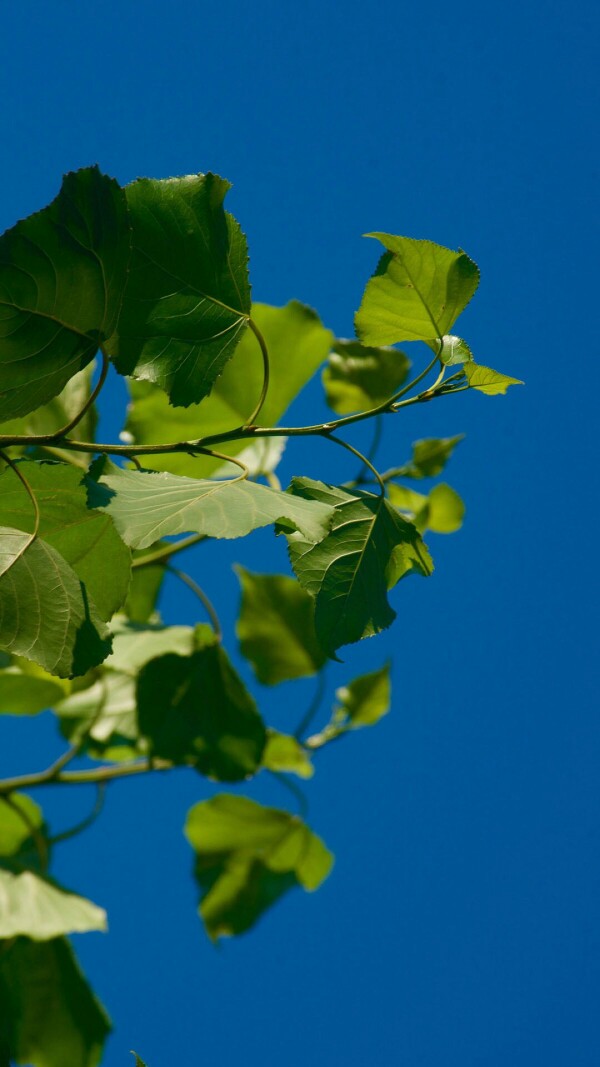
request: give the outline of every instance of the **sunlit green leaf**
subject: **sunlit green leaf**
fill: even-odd
[[[457,444],[464,439],[464,434],[448,438],[429,438],[414,442],[412,460],[394,473],[400,476],[416,479],[435,477],[442,471],[450,458]]]
[[[191,654],[195,648],[195,629],[189,626],[168,626],[161,624],[137,624],[126,619],[122,616],[117,616],[111,624],[111,630],[114,636],[112,653],[105,662],[105,668],[115,671],[121,671],[133,675],[151,659],[169,652],[185,655]]]
[[[417,492],[408,487],[392,482],[387,482],[387,488],[390,502],[401,511],[410,517],[411,521],[415,521],[423,512],[427,508],[428,502],[428,496],[424,494]],[[420,531],[424,528],[420,521],[416,521],[415,524]]]
[[[367,285],[361,305],[355,320],[357,333],[362,342],[369,345],[385,345],[407,340],[428,340],[441,337],[449,331],[454,322],[473,296],[479,281],[479,272],[475,263],[463,252],[456,252],[432,242],[380,233],[372,233],[365,236],[377,238],[387,250],[380,260],[376,272]]]
[[[391,690],[388,663],[382,669],[357,677],[346,686],[336,689],[337,704],[334,708],[330,722],[323,731],[309,738],[306,743],[309,747],[315,749],[351,730],[373,725],[389,712]]]
[[[66,175],[59,195],[48,207],[24,220],[0,237],[0,422],[33,411],[59,394],[70,378],[92,360],[100,344],[114,331],[131,248],[125,196],[117,184],[93,167]]]
[[[165,180],[139,179],[125,189],[132,227],[133,243],[131,266],[117,330],[107,345],[120,373],[158,383],[168,394],[173,405],[186,407],[207,395],[231,356],[247,324],[250,308],[250,290],[247,264],[248,256],[246,240],[235,220],[222,207],[230,184],[212,173]]]
[[[88,508],[86,488],[82,481],[82,472],[74,467],[52,462],[39,463],[22,461],[19,465],[37,501],[40,512],[39,536],[63,558],[83,583],[101,618],[107,620],[118,610],[126,596],[130,579],[130,552],[118,535],[109,517]],[[35,519],[30,498],[12,471],[6,471],[1,475],[0,524],[29,532],[33,531]]]
[[[236,568],[242,589],[242,602],[236,629],[242,653],[250,662],[259,680],[265,684],[272,685],[286,680],[315,674],[325,662],[326,657],[316,638],[314,623],[314,600],[296,581],[286,576],[253,574],[241,567]]]
[[[243,933],[251,927],[265,910],[289,889],[298,884],[310,891],[316,889],[330,872],[334,859],[321,840],[298,818],[278,809],[266,808],[243,796],[221,794],[194,806],[188,814],[185,833],[197,856],[196,874],[202,893],[200,912],[209,936],[216,941],[219,937]]]
[[[24,871],[17,874],[0,868],[0,938],[9,938],[22,935],[37,940],[48,940],[69,933],[106,929],[106,913],[88,900],[58,888],[32,871]]]
[[[181,764],[189,764],[205,775],[219,780],[230,781],[240,780],[254,773],[259,768],[266,740],[265,729],[253,699],[232,667],[224,650],[217,644],[208,644],[188,657],[168,654],[152,660],[140,671],[137,689],[138,718],[140,731],[148,741],[153,755]]]
[[[132,382],[132,404],[128,414],[127,429],[136,443],[145,445],[168,441],[194,440],[201,436],[222,432],[245,423],[259,397],[263,380],[263,362],[256,338],[247,330],[243,335],[233,357],[216,383],[210,396],[200,404],[184,409],[171,407],[162,391],[145,382]],[[328,355],[333,338],[331,332],[323,327],[316,312],[294,301],[281,308],[256,303],[252,307],[252,316],[265,339],[269,354],[270,375],[268,395],[257,421],[262,426],[276,426],[291,403]],[[204,477],[215,472],[222,462],[201,456],[193,457],[183,454],[145,457],[144,463],[149,467],[191,477]],[[219,445],[219,451],[232,455],[238,455],[247,446],[243,440]]]
[[[304,779],[312,778],[314,771],[314,767],[302,744],[297,741],[295,737],[269,729],[267,733],[267,743],[263,755],[262,764],[267,770],[286,773],[293,773]]]
[[[524,384],[521,380],[515,379],[491,369],[475,363],[465,364],[464,370],[469,385],[473,388],[487,395],[496,395],[505,394],[510,385],[519,384]]]
[[[30,837],[31,833],[31,828],[38,829],[43,825],[43,816],[41,808],[30,797],[25,794],[13,792],[10,797],[10,805],[4,798],[0,796],[0,857],[8,857],[16,854]],[[22,816],[14,808],[19,807]]]
[[[24,673],[17,666],[12,666],[0,671],[0,714],[23,715],[34,715],[50,707],[64,696],[64,691],[58,679],[54,680],[48,675],[44,677],[37,677]]]
[[[94,996],[79,967],[68,941],[63,938],[42,942],[22,938],[5,946],[0,954],[0,1034],[6,1043],[11,1062],[32,1067],[97,1067],[105,1040],[110,1030],[110,1023],[102,1007]]]
[[[288,529],[300,529],[306,537],[314,541],[323,537],[332,518],[332,509],[325,505],[293,496],[247,480],[212,481],[179,477],[166,473],[129,471],[107,462],[100,483],[90,483],[89,499],[92,506],[110,515],[126,545],[143,549],[165,535],[194,532],[217,538],[235,538],[244,536],[256,528],[278,522]]]
[[[303,478],[293,481],[294,492],[333,505],[335,513],[331,531],[319,544],[310,544],[298,534],[288,537],[290,560],[301,585],[315,597],[315,627],[318,639],[324,650],[331,655],[341,646],[375,634],[388,627],[396,616],[387,599],[387,592],[403,577],[411,573],[430,574],[433,568],[430,556],[415,527],[400,516],[385,498],[356,490],[350,491]]]
[[[343,415],[359,410],[368,410],[383,403],[395,393],[406,379],[411,365],[407,356],[398,350],[390,347],[367,347],[355,341],[337,340],[334,345],[322,377],[328,405],[337,413]]]
[[[108,655],[111,645],[107,630],[75,572],[51,545],[37,538],[17,559],[15,548],[23,545],[26,535],[20,531],[4,527],[0,529],[0,648],[32,660],[49,672],[62,677],[84,674]],[[2,574],[2,562],[11,557],[17,561]]]
[[[435,533],[452,533],[459,529],[462,525],[465,512],[465,505],[458,493],[448,485],[444,483],[440,483],[431,490],[428,501],[427,527]]]
[[[458,336],[445,334],[442,339],[442,345],[440,353],[438,341],[428,342],[431,348],[438,353],[443,364],[450,366],[460,365],[469,362],[473,362],[473,356],[470,348],[466,342]]]
[[[154,616],[166,573],[164,565],[160,563],[152,564],[132,568],[128,595],[122,610],[131,621],[137,623],[146,623]],[[140,552],[134,553],[133,559],[141,559],[144,555],[148,555],[164,546],[167,542],[159,542]]]

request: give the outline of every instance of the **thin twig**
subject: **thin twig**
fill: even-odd
[[[102,367],[98,382],[80,411],[66,425],[56,432],[56,438],[66,437],[79,423],[94,403],[98,396],[105,382],[109,368],[109,359],[104,350],[101,350],[102,362]]]
[[[244,425],[245,427],[249,427],[253,426],[264,404],[268,392],[270,375],[269,358],[267,345],[264,337],[253,319],[249,317],[248,322],[248,326],[254,334],[259,344],[263,361],[263,382],[260,396],[254,409]]]
[[[216,640],[220,642],[223,636],[221,624],[213,604],[197,582],[186,573],[170,565],[166,565],[165,569],[176,576],[195,594],[202,604],[208,616],[215,635]]]
[[[13,460],[5,453],[0,450],[0,457],[14,472],[24,487],[32,503],[34,510],[34,528],[28,539],[15,556],[10,565],[12,567],[31,545],[36,538],[38,534],[40,523],[40,511],[38,503],[34,493],[27,479]]]
[[[3,794],[0,799],[17,814],[27,829],[37,851],[40,863],[40,867],[43,874],[48,870],[49,855],[48,842],[39,828],[34,824],[26,811],[20,807],[16,799],[9,794]]]
[[[100,781],[93,784],[97,786],[95,803],[92,810],[86,817],[69,829],[53,836],[48,839],[48,843],[53,846],[70,839],[76,836],[91,826],[99,816],[103,808],[106,794],[106,781]]]
[[[317,686],[312,700],[308,708],[294,732],[295,739],[302,743],[303,738],[317,713],[321,705],[325,690],[325,670],[324,668],[318,673],[317,680]]]

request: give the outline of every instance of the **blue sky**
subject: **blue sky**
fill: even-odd
[[[64,171],[94,162],[123,182],[213,169],[235,183],[227,203],[249,236],[254,298],[280,305],[293,296],[316,307],[329,327],[351,336],[352,317],[378,253],[360,234],[373,229],[427,238],[466,250],[481,265],[482,286],[460,325],[478,360],[527,382],[501,399],[468,394],[408,411],[387,428],[382,464],[404,461],[415,438],[467,433],[446,474],[468,503],[467,522],[458,536],[431,538],[437,569],[433,579],[404,582],[392,596],[399,620],[387,635],[352,649],[331,673],[330,688],[394,658],[394,710],[382,725],[331,748],[309,788],[310,820],[337,854],[336,871],[317,895],[291,895],[245,938],[213,950],[200,929],[182,824],[186,808],[206,795],[205,784],[190,773],[114,785],[100,823],[57,855],[57,877],[108,908],[112,933],[75,939],[82,963],[116,1023],[104,1064],[118,1067],[135,1047],[151,1067],[332,1064],[420,1067],[595,1067],[600,1060],[598,922],[598,762],[600,743],[592,646],[597,599],[593,530],[598,514],[594,458],[598,401],[595,206],[598,170],[592,118],[597,114],[595,5],[332,3],[277,4],[35,3],[25,0],[7,15],[0,50],[0,82],[5,102],[2,229],[52,199]],[[230,648],[237,598],[233,559],[255,570],[287,569],[283,549],[265,532],[235,547],[209,546],[191,564],[221,608]],[[0,762],[6,774],[40,768],[61,751],[50,719],[3,723]],[[287,451],[285,472],[345,478],[344,458],[321,445]],[[274,726],[291,727],[311,695],[311,681],[258,695]],[[58,830],[87,807],[90,796],[71,791],[42,797]],[[178,589],[163,605],[167,621],[195,621],[196,604]],[[300,423],[322,404],[317,383],[294,413]],[[274,784],[259,784],[253,795],[283,807],[289,798]]]

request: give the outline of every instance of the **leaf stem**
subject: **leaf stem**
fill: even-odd
[[[287,791],[293,795],[298,805],[298,815],[301,819],[306,820],[309,806],[307,798],[303,790],[294,782],[285,776],[282,772],[276,771],[267,772],[280,783]]]
[[[24,487],[32,503],[34,510],[34,528],[27,541],[22,547],[12,561],[9,567],[12,567],[31,545],[36,538],[38,534],[40,523],[40,512],[38,502],[28,481],[15,462],[4,452],[0,450],[0,457],[14,472]]]
[[[222,641],[223,633],[220,621],[215,609],[209,598],[196,581],[183,571],[171,566],[167,564],[165,569],[177,577],[195,594],[202,604],[208,616],[217,641]]]
[[[95,804],[92,810],[87,816],[72,827],[67,830],[53,836],[48,839],[48,844],[52,846],[70,839],[78,835],[90,827],[100,815],[104,805],[106,792],[106,781],[100,781],[95,783],[97,788]]]
[[[336,437],[331,434],[327,434],[327,439],[332,441],[354,454],[358,459],[362,461],[363,466],[371,471],[379,485],[380,489],[380,495],[385,497],[385,485],[378,471],[366,456],[365,456],[356,448],[340,438]]]
[[[196,544],[208,539],[206,534],[193,534],[177,542],[167,544],[161,549],[157,551],[135,559],[132,562],[132,569],[136,569],[158,563],[166,562],[174,555]]]
[[[79,423],[94,403],[102,389],[107,377],[109,366],[109,358],[103,349],[101,349],[102,365],[100,375],[97,383],[81,410],[63,427],[58,431],[56,431],[56,436],[61,438],[67,436]]]
[[[260,396],[254,409],[244,425],[244,429],[253,426],[264,404],[269,387],[270,369],[268,349],[265,339],[252,317],[248,318],[248,326],[254,334],[260,347],[263,361],[263,382]]]
[[[104,766],[76,771],[62,771],[55,773],[54,769],[56,764],[47,770],[0,781],[0,796],[4,797],[15,790],[35,788],[51,784],[84,784],[105,782],[115,779],[127,777],[151,771],[161,771],[173,769],[174,765],[170,761],[154,759],[150,767],[146,759],[135,762]]]
[[[321,705],[325,690],[325,669],[323,668],[319,673],[317,677],[317,686],[312,700],[308,708],[294,732],[295,739],[301,742],[303,738],[319,710]]]

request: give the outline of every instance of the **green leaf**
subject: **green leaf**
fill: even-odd
[[[185,833],[197,856],[196,875],[202,891],[200,913],[211,940],[247,931],[266,909],[295,884],[311,891],[317,888],[330,872],[334,859],[321,840],[298,818],[278,809],[266,808],[243,796],[220,794],[193,807],[188,814]]]
[[[127,598],[123,607],[123,612],[132,622],[141,624],[146,623],[154,616],[157,610],[157,606],[166,572],[164,564],[158,563],[132,568],[131,579]],[[133,559],[139,559],[166,546],[166,542],[158,542],[142,551],[135,553]]]
[[[417,492],[407,487],[388,481],[387,486],[390,502],[408,517],[421,534],[425,530],[429,496]]]
[[[244,536],[254,529],[274,523],[302,531],[307,538],[316,541],[324,535],[332,518],[331,508],[284,493],[247,480],[212,481],[179,477],[166,473],[132,471],[121,469],[107,461],[104,474],[99,483],[90,483],[89,498],[91,506],[109,514],[125,543],[135,548],[146,548],[160,538],[172,534],[195,532],[216,538],[235,538]]]
[[[430,340],[445,335],[474,294],[479,282],[479,271],[475,263],[463,252],[456,252],[432,242],[380,233],[370,233],[365,236],[377,238],[388,251],[381,258],[375,273],[367,285],[361,305],[355,319],[357,334],[362,342],[369,345],[385,345],[407,340]]]
[[[487,395],[495,395],[506,394],[508,387],[515,384],[525,384],[521,380],[515,379],[491,369],[475,363],[465,364],[464,371],[470,386]]]
[[[25,673],[16,666],[12,666],[0,671],[0,714],[23,715],[35,715],[53,706],[55,702],[63,698],[64,690],[58,679],[53,679],[44,672],[44,676],[40,677]]]
[[[464,439],[464,433],[453,437],[440,439],[435,438],[422,440],[414,442],[412,460],[406,465],[396,471],[397,475],[417,479],[435,477],[443,470],[451,456],[457,444]]]
[[[268,728],[266,745],[263,755],[262,764],[264,768],[275,772],[292,773],[303,779],[310,779],[314,773],[314,767],[302,744],[297,741],[295,737],[281,733]]]
[[[448,485],[444,483],[440,483],[431,490],[428,501],[427,527],[434,532],[448,534],[456,531],[462,526],[465,510],[465,505],[458,493]]]
[[[0,1047],[5,1041],[7,1055],[17,1064],[41,1067],[98,1067],[104,1043],[110,1029],[110,1023],[102,1007],[94,996],[79,967],[68,941],[62,938],[44,942],[37,942],[23,938],[5,947],[0,957]]]
[[[218,644],[204,646],[187,658],[170,653],[152,660],[140,671],[137,689],[138,722],[141,734],[148,740],[152,754],[179,764],[193,765],[201,773],[218,780],[231,781],[241,780],[256,772],[260,764],[266,740],[265,728],[252,698],[231,665],[225,652]]]
[[[442,363],[448,366],[460,365],[469,362],[473,361],[472,351],[466,342],[458,336],[445,334],[442,339],[442,348],[439,354]],[[433,351],[438,352],[439,346],[437,342],[428,342]]]
[[[25,476],[36,499],[40,512],[39,536],[63,558],[83,583],[101,618],[106,621],[116,612],[125,600],[130,580],[131,556],[108,516],[88,509],[86,487],[82,480],[82,472],[76,468],[59,463],[21,461],[19,468]],[[0,524],[28,532],[33,532],[35,520],[31,501],[12,471],[5,471],[2,476],[0,502]]]
[[[368,410],[382,404],[396,392],[406,379],[411,365],[407,355],[392,347],[367,347],[355,341],[336,340],[322,376],[327,402],[336,413],[343,415],[359,410]]]
[[[211,173],[158,181],[140,178],[125,189],[133,233],[132,261],[117,330],[107,346],[120,373],[156,383],[169,394],[172,405],[185,407],[206,397],[232,355],[246,327],[250,311],[250,290],[247,265],[248,256],[246,240],[235,220],[222,207],[230,183]]]
[[[134,1055],[136,1060],[136,1067],[146,1067],[146,1064],[141,1059],[135,1052],[132,1052],[132,1055]]]
[[[241,609],[236,628],[242,654],[249,660],[257,677],[263,684],[272,685],[291,679],[313,675],[323,666],[326,657],[317,640],[314,625],[314,600],[294,579],[285,576],[254,574],[238,566],[236,570],[242,589]]]
[[[19,530],[0,527],[0,648],[34,661],[50,673],[63,677],[83,674],[103,661],[109,653],[111,645],[106,628],[75,572],[51,545],[37,538],[17,559],[18,546],[22,547],[27,536]],[[10,557],[14,561],[10,569],[2,573],[3,566]]]
[[[48,207],[24,220],[0,237],[0,421],[14,418],[37,409],[61,392],[70,378],[91,362],[99,347],[115,328],[130,252],[130,239],[125,196],[118,184],[94,167],[66,175],[59,195]]]
[[[10,857],[18,853],[25,844],[30,840],[32,827],[37,830],[41,828],[44,820],[41,808],[27,795],[14,792],[11,795],[11,805],[0,796],[0,857]],[[23,818],[14,810],[15,804],[23,813]],[[2,915],[0,911],[0,924],[2,921]]]
[[[302,478],[293,480],[294,492],[335,506],[335,515],[330,533],[318,544],[310,544],[298,534],[288,537],[290,560],[300,584],[315,597],[315,627],[318,641],[330,656],[341,646],[375,634],[388,627],[396,616],[387,599],[387,591],[409,573],[431,574],[433,567],[430,556],[415,527],[404,519],[384,498],[356,490],[350,491]]]
[[[63,890],[31,871],[24,871],[17,874],[0,868],[0,938],[23,936],[36,940],[49,940],[68,933],[106,929],[106,913],[88,900]]]
[[[120,616],[115,618],[110,626],[113,634],[113,651],[104,664],[106,669],[128,673],[133,677],[139,669],[152,659],[169,652],[185,655],[191,654],[196,649],[195,632],[193,627],[181,625],[177,626],[167,626],[160,624],[136,624]]]
[[[233,357],[216,383],[210,396],[200,404],[184,409],[171,407],[163,393],[146,382],[132,382],[132,403],[128,412],[127,431],[135,443],[143,445],[172,441],[194,440],[199,437],[222,432],[245,423],[259,397],[263,380],[263,362],[256,338],[247,330],[242,337]],[[267,398],[257,421],[262,426],[276,426],[291,403],[327,356],[333,339],[331,332],[323,327],[315,311],[294,301],[281,308],[256,303],[252,307],[252,317],[265,339],[269,354],[270,377]],[[146,456],[144,462],[149,467],[191,477],[204,477],[215,472],[222,461],[200,456],[193,457],[183,454]],[[220,444],[219,451],[238,456],[246,447],[244,440]]]
[[[389,712],[391,692],[389,672],[389,664],[385,664],[381,669],[358,677],[347,685],[336,690],[337,705],[334,709],[330,722],[322,732],[307,739],[306,745],[315,749],[351,730],[373,725]]]

